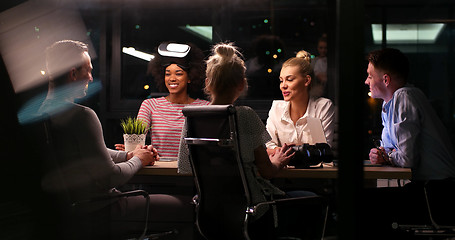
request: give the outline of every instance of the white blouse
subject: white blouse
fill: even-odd
[[[298,145],[306,143],[312,144],[312,141],[307,122],[307,118],[310,117],[321,119],[323,128],[327,142],[332,147],[335,124],[334,120],[335,118],[335,109],[330,99],[322,98],[310,98],[307,109],[304,115],[297,120],[296,124],[294,124],[290,116],[289,107],[289,102],[282,100],[277,100],[273,101],[272,106],[269,112],[266,128],[272,139],[266,143],[267,148],[272,148],[280,147],[285,143],[292,143]]]

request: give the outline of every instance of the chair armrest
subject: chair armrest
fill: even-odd
[[[150,201],[150,197],[148,193],[146,191],[142,190],[131,190],[133,191],[115,193],[115,194],[100,196],[80,201],[72,203],[70,207],[75,208],[79,206],[80,205],[85,204],[96,203],[94,202],[109,200],[114,199],[118,199],[123,197],[140,196],[142,195],[145,199],[146,201],[145,208],[144,227],[143,231],[138,239],[144,239],[147,233],[149,215]],[[168,233],[164,233],[167,234],[171,234],[172,232]]]
[[[322,237],[319,239],[324,239],[329,208],[327,199],[321,196],[305,196],[303,197],[297,197],[278,199],[259,203],[254,206],[254,209],[248,209],[246,214],[254,214],[256,210],[259,206],[266,205],[270,205],[273,216],[275,227],[283,226],[287,227],[289,226],[286,222],[286,220],[281,224],[279,220],[280,219],[279,215],[282,210],[288,211],[290,210],[294,212],[302,210],[301,207],[308,209],[313,209],[316,205],[318,212],[320,209],[321,213],[317,213],[316,212],[317,216],[312,213],[311,222],[316,224],[316,228],[310,230]],[[305,226],[309,219],[308,217],[299,217],[299,219],[294,219],[295,217],[291,217],[293,223],[296,223],[300,226]],[[304,234],[304,229],[303,232],[300,228],[300,234]],[[289,216],[285,215],[285,219]]]
[[[292,204],[307,203],[305,204],[314,203],[320,203],[324,205],[322,206],[328,206],[327,200],[324,198],[320,196],[307,196],[303,197],[299,197],[287,198],[273,200],[269,201],[261,202],[255,205],[254,210],[263,205],[267,205],[286,204]]]
[[[82,204],[92,203],[94,202],[107,200],[114,199],[123,198],[121,197],[137,196],[142,195],[146,200],[148,206],[150,199],[149,195],[146,191],[142,190],[134,190],[132,191],[124,192],[116,193],[116,194],[100,196],[84,200],[79,201],[72,203],[72,207],[75,207]]]
[[[191,204],[198,206],[199,204],[199,198],[198,194],[197,194],[193,196]]]
[[[186,137],[188,138],[184,138],[185,142],[189,145],[216,145],[224,147],[229,147],[233,146],[232,140],[230,139],[224,139],[206,138],[190,138]]]

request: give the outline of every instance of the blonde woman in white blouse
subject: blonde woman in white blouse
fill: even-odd
[[[331,100],[320,97],[318,98],[311,96],[310,91],[314,74],[310,62],[310,54],[305,51],[300,51],[297,56],[289,59],[283,64],[280,74],[280,89],[282,92],[283,100],[277,100],[273,101],[269,114],[266,127],[272,139],[266,143],[268,155],[274,154],[276,150],[282,147],[285,143],[299,145],[306,143],[312,144],[312,140],[308,130],[307,117],[317,118],[321,120],[326,139],[328,144],[332,145],[333,141],[334,127],[334,107]]]

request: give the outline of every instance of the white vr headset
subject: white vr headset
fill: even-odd
[[[186,56],[190,51],[191,47],[190,46],[185,44],[171,43],[161,43],[158,48],[158,52],[161,56],[172,57],[182,58]]]

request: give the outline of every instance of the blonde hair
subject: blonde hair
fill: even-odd
[[[211,95],[231,94],[241,83],[246,85],[246,77],[245,73],[246,69],[245,64],[242,58],[242,55],[236,47],[231,43],[219,43],[212,48],[212,55],[207,59],[206,77],[207,77],[205,89],[206,94]]]
[[[310,89],[313,83],[314,79],[315,81],[313,68],[311,65],[311,54],[304,50],[300,50],[296,55],[296,57],[291,58],[287,60],[283,63],[282,68],[284,68],[290,66],[298,66],[299,70],[299,73],[303,76],[309,75],[310,76],[312,80],[308,88]]]
[[[311,63],[311,54],[308,52],[304,50],[299,51],[296,55],[297,58],[304,58],[302,59],[309,61],[307,62]]]

